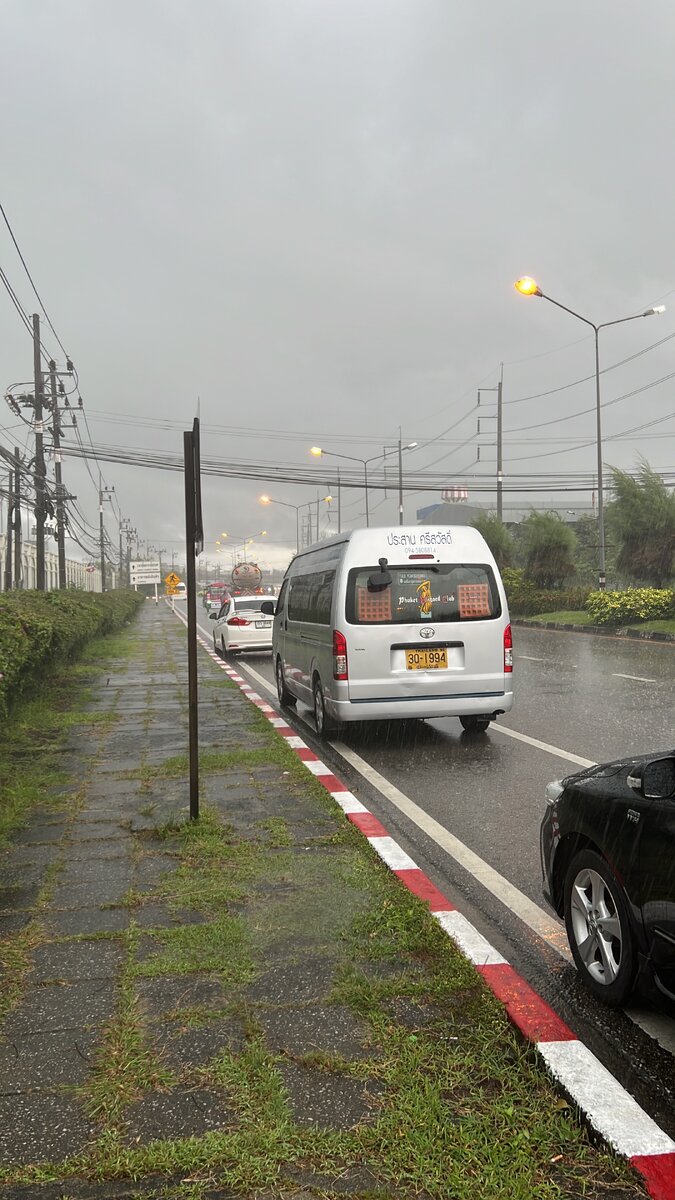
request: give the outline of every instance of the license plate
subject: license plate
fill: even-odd
[[[408,649],[405,651],[406,657],[406,667],[410,670],[417,670],[438,669],[447,668],[448,663],[447,658],[447,648],[426,648],[422,649]]]
[[[270,628],[270,622],[264,621],[255,621],[255,629],[266,629]]]

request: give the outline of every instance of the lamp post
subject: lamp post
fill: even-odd
[[[310,447],[310,453],[318,457],[327,455],[363,464],[364,472],[365,507],[366,527],[369,527],[368,477],[368,464],[377,461],[386,457],[386,452],[364,459],[326,450],[317,446]],[[402,474],[401,455],[403,450],[411,449],[418,445],[414,442],[403,447],[399,438],[399,513],[401,518],[402,510]]]
[[[415,441],[411,442],[404,446],[402,444],[401,429],[399,426],[398,453],[399,498],[399,526],[403,525],[403,481],[402,458],[403,451],[414,449],[419,444]]]
[[[316,501],[312,501],[306,502],[300,505],[295,505],[289,502],[283,502],[264,494],[259,497],[259,502],[265,505],[270,504],[276,504],[294,509],[296,513],[296,553],[298,553],[300,548],[300,520],[299,515],[301,510],[305,508],[311,508],[312,504],[316,503],[318,512],[318,504],[322,502],[331,502],[332,496],[328,495]],[[317,522],[317,539],[318,537],[318,520]]]
[[[665,311],[665,305],[660,305],[649,308],[642,312],[623,318],[597,324],[542,292],[535,280],[527,276],[515,281],[515,289],[525,296],[534,296],[545,299],[591,327],[594,331],[595,347],[596,427],[598,490],[599,575],[598,584],[599,590],[604,590],[606,585],[606,572],[603,475],[601,416],[599,350],[599,333],[600,329],[641,318],[659,314]]]

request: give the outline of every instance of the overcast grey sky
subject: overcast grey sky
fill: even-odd
[[[248,428],[247,437],[205,430],[202,449],[211,456],[312,465],[312,443],[364,458],[402,435],[421,444],[405,458],[417,470],[436,460],[451,484],[464,472],[494,474],[493,422],[476,438],[475,388],[494,385],[504,361],[504,475],[592,471],[595,463],[593,412],[537,429],[521,428],[593,408],[593,381],[535,400],[512,403],[593,373],[593,345],[582,325],[542,300],[519,298],[512,281],[531,273],[550,295],[599,322],[627,315],[663,300],[667,313],[601,334],[605,367],[675,332],[675,265],[672,254],[675,10],[671,0],[639,5],[622,0],[490,0],[199,0],[0,0],[1,199],[60,338],[76,363],[94,442],[179,452],[200,396],[203,424]],[[295,542],[295,517],[290,508],[260,509],[261,491],[294,505],[313,499],[317,489],[273,480],[266,485],[225,479],[205,483],[205,516],[210,547],[223,529],[242,535],[269,530],[263,561],[283,564]],[[673,469],[675,418],[622,439],[614,436],[673,413],[673,379],[604,409],[605,462],[631,468],[640,452],[658,469]],[[177,548],[184,529],[180,475],[103,463],[105,482],[116,487],[122,511],[150,541]],[[603,400],[611,400],[675,371],[675,338],[603,377]],[[0,294],[0,384],[30,376],[31,345],[4,290]],[[65,460],[64,476],[92,523],[98,519],[96,489],[78,462]],[[0,229],[0,262],[30,313],[36,306],[5,228]],[[345,520],[359,522],[363,493],[345,495]],[[3,445],[26,437],[5,407]],[[392,492],[375,513],[381,524],[396,521],[396,498]],[[407,514],[438,496],[437,490],[407,499]],[[560,497],[560,506],[582,510],[590,496]],[[456,422],[451,439],[424,445]]]

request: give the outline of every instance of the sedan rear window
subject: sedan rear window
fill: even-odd
[[[235,598],[233,602],[235,611],[260,611],[261,603],[267,597],[260,597],[258,600],[257,598],[243,599]]]
[[[501,615],[501,602],[493,571],[488,564],[446,563],[419,567],[410,565],[386,567],[393,581],[385,587],[372,586],[371,578],[379,575],[381,569],[377,566],[351,569],[348,578],[346,616],[348,622],[357,625],[370,624],[387,625],[432,622],[460,622],[493,619]]]

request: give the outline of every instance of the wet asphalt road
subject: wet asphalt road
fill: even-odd
[[[502,726],[564,752],[597,762],[628,754],[675,748],[675,646],[516,627],[515,632],[515,707],[480,737],[467,736],[456,719],[343,728],[334,749],[316,741],[311,713],[300,705],[290,721],[378,817],[416,861],[578,1033],[670,1134],[675,1137],[675,1015],[636,1004],[640,1025],[594,1001],[579,984],[575,971],[554,947],[567,948],[563,930],[542,899],[538,841],[546,782],[581,769],[558,753],[520,741],[499,730]],[[399,811],[386,795],[387,783],[395,786],[534,903],[552,929],[548,943],[512,913],[509,904],[488,890],[435,840]],[[239,668],[253,668],[252,682],[262,691],[260,676],[273,688],[274,680],[270,656],[252,655],[236,661]],[[359,763],[376,770],[387,782],[377,787],[365,778]],[[669,1046],[670,1053],[642,1031],[655,1018],[658,1036]],[[201,631],[211,641],[210,623],[198,612]]]

